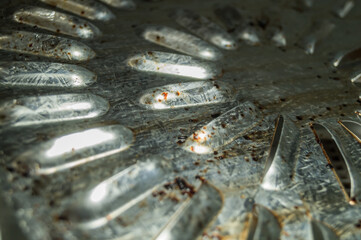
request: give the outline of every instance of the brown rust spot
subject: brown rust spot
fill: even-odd
[[[195,187],[187,182],[185,179],[178,177],[176,177],[173,182],[169,183],[166,183],[164,186],[165,189],[170,190],[180,190],[182,195],[187,195],[190,197],[192,197],[196,192]]]
[[[200,120],[197,119],[189,119],[189,122],[196,123]]]
[[[166,194],[166,192],[162,190],[158,191],[156,191],[152,192],[152,196],[154,197],[161,196],[159,197],[164,197]]]
[[[157,35],[156,37],[156,41],[159,42],[164,42],[165,40],[165,38],[161,36]]]

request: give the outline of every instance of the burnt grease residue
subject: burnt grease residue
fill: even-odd
[[[165,189],[170,190],[180,190],[182,195],[183,195],[187,194],[190,198],[191,197],[196,193],[195,188],[194,186],[188,183],[185,179],[178,177],[176,178],[175,178],[173,182],[169,183],[167,183],[164,185]]]
[[[160,197],[160,200],[167,198],[175,202],[179,202],[180,201],[179,196],[177,197],[176,191],[179,191],[181,195],[186,195],[191,198],[196,192],[195,187],[187,182],[186,180],[180,177],[176,177],[172,182],[169,182],[163,185],[164,189],[159,190],[152,193],[153,197]]]

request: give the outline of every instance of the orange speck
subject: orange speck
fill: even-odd
[[[164,92],[161,94],[164,96],[164,100],[167,100],[168,93]]]
[[[177,90],[176,95],[179,96],[180,94],[179,90],[178,92]]]
[[[191,145],[190,150],[194,152],[194,147],[192,146]]]

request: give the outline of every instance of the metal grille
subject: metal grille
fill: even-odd
[[[108,239],[199,239],[361,239],[361,140],[360,74],[361,59],[360,40],[361,2],[350,0],[195,1],[109,0],[34,0],[1,1],[0,58],[0,212],[0,240],[15,239],[89,239],[93,240]]]

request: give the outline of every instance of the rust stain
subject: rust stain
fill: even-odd
[[[167,92],[163,92],[162,94],[164,98],[164,100],[167,100],[168,94]]]

